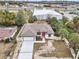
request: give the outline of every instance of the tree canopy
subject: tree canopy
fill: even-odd
[[[25,15],[23,11],[21,10],[19,10],[16,17],[16,24],[19,26],[23,25],[26,21],[25,20]]]
[[[64,28],[60,28],[59,31],[59,33],[61,37],[61,39],[66,38],[67,38],[69,33],[67,29]]]
[[[25,20],[25,15],[23,11],[19,10],[21,11],[17,11],[19,12],[15,14],[14,12],[10,12],[5,10],[6,11],[0,11],[0,25],[3,26],[7,26],[20,25],[22,25],[27,22]]]
[[[6,11],[0,11],[0,24],[3,25],[8,26],[16,24],[15,23],[16,17],[15,13],[10,12]]]
[[[73,21],[69,21],[67,18],[63,17],[63,19],[59,20],[58,20],[55,18],[50,19],[49,23],[52,27],[54,31],[54,28],[56,30],[55,33],[59,35],[61,38],[61,39],[65,38],[69,40],[69,41],[73,48],[74,46],[75,49],[74,50],[78,48],[79,48],[79,36],[78,31],[77,33],[74,29],[76,24],[77,27],[79,27],[79,26],[77,26],[79,23],[79,17],[74,18]],[[72,43],[71,44],[71,42],[72,42]]]

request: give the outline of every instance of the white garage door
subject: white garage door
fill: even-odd
[[[24,41],[30,40],[28,41],[34,41],[34,37],[24,37]]]

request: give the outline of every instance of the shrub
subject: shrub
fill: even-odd
[[[4,40],[4,43],[10,43],[10,38],[8,38]]]
[[[30,17],[28,21],[29,23],[33,23],[34,21],[38,21],[37,20],[36,16],[31,16],[33,17]]]
[[[25,24],[26,23],[24,15],[25,15],[23,11],[21,10],[19,10],[18,14],[17,12],[16,20],[16,24],[19,26],[21,26]]]

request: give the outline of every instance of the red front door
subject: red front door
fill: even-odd
[[[45,32],[42,32],[42,36],[45,37]]]

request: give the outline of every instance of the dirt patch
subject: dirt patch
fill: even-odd
[[[66,46],[64,41],[60,40],[56,40],[52,43],[55,48],[55,51],[53,51],[50,53],[44,53],[39,55],[39,56],[48,57],[55,57],[59,58],[64,57],[72,57],[71,53],[69,49],[70,48],[66,48],[68,47]],[[35,44],[34,47],[34,51],[36,54],[39,49],[40,51],[40,47],[44,45],[45,44]]]
[[[39,49],[40,51],[40,47],[44,45],[44,43],[39,44],[41,43],[35,43],[34,46],[34,52],[38,51]]]
[[[64,41],[60,40],[55,40],[57,41],[53,42],[53,44],[56,49],[53,53],[55,53],[55,56],[58,57],[72,57],[71,54],[70,50],[68,50],[70,49],[66,47],[68,46],[66,46]]]
[[[0,59],[4,59],[5,58],[4,51],[4,46],[6,46],[2,43],[0,43]]]
[[[7,57],[10,53],[12,51],[13,43],[9,43],[5,44],[2,42],[0,42],[0,59],[4,59],[7,58]]]

